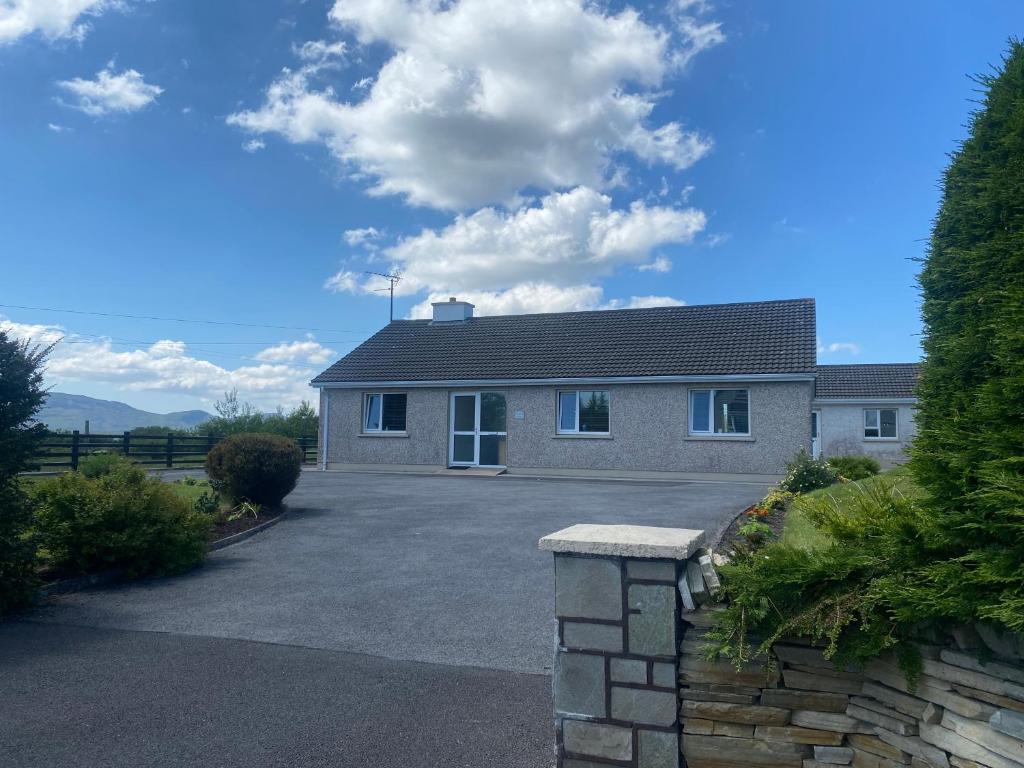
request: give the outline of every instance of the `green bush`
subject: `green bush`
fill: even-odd
[[[78,471],[88,478],[95,478],[108,474],[116,467],[128,461],[119,454],[104,451],[101,451],[90,454],[78,462]]]
[[[827,461],[828,465],[838,472],[839,476],[847,480],[855,481],[864,479],[876,475],[882,470],[878,461],[872,457],[860,455],[830,457]]]
[[[32,459],[45,435],[45,426],[34,422],[34,417],[45,398],[42,377],[42,365],[50,348],[31,347],[28,342],[13,339],[0,328],[0,616],[29,607],[33,597],[36,579],[36,563],[35,546],[29,535],[31,512],[18,474],[31,468]]]
[[[217,443],[207,456],[206,471],[213,488],[236,504],[245,501],[266,506],[278,506],[287,494],[294,489],[301,471],[302,451],[293,440],[281,436],[266,434],[240,434],[231,436]]]
[[[220,502],[217,494],[211,490],[202,492],[192,501],[193,509],[197,512],[209,516],[214,516],[218,514],[220,509]]]
[[[838,473],[824,461],[813,459],[805,450],[801,449],[794,459],[787,465],[785,478],[778,484],[781,489],[793,493],[803,493],[832,485],[838,480]]]
[[[128,578],[184,571],[203,561],[212,519],[196,512],[160,480],[147,477],[143,470],[126,462],[120,462],[109,473],[93,478],[73,472],[36,484],[32,495],[35,506],[35,527],[44,556],[53,568],[64,571],[85,573],[117,568]]]

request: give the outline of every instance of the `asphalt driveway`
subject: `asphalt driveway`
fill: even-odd
[[[215,765],[546,766],[551,764],[550,678],[553,594],[551,556],[536,549],[538,537],[577,522],[629,523],[721,530],[738,511],[764,493],[764,485],[663,483],[355,474],[307,472],[287,502],[292,511],[280,524],[246,542],[215,553],[202,568],[183,576],[56,598],[28,619],[0,624],[0,710],[15,715],[0,717],[0,765],[192,765],[208,754]]]

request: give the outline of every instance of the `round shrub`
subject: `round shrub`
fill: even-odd
[[[196,512],[169,487],[158,479],[147,477],[143,470],[126,462],[120,462],[103,475],[91,479],[75,471],[41,482],[33,490],[35,528],[39,544],[47,562],[58,571],[85,573],[117,568],[128,578],[184,571],[201,562],[205,556],[211,518]]]
[[[791,462],[787,464],[785,477],[779,484],[780,489],[793,493],[803,493],[830,486],[838,481],[838,472],[823,461],[813,459],[805,450],[801,450]]]
[[[228,437],[217,443],[207,456],[205,467],[212,486],[235,503],[246,501],[265,506],[278,506],[287,494],[293,490],[300,476],[303,453],[294,440],[280,436],[267,434],[236,434]]]
[[[98,451],[84,457],[78,464],[78,471],[89,478],[95,478],[108,474],[116,467],[123,463],[131,463],[121,455],[105,451]]]
[[[878,474],[881,469],[879,462],[872,457],[860,455],[830,457],[827,462],[843,479],[854,481],[861,480]]]

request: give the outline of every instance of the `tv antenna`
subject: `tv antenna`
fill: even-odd
[[[393,322],[394,298],[394,292],[395,286],[401,279],[401,273],[397,270],[391,273],[383,273],[368,271],[364,272],[364,274],[376,276],[383,278],[389,281],[389,289],[374,289],[380,292],[388,290],[390,294],[390,303],[389,322]]]

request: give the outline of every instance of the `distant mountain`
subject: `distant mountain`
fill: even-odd
[[[163,414],[152,413],[134,408],[122,402],[102,400],[80,395],[51,392],[36,418],[51,429],[84,430],[85,420],[89,421],[89,430],[93,433],[116,433],[147,426],[159,426],[173,428],[191,428],[211,418],[211,414],[201,410],[193,410]]]

